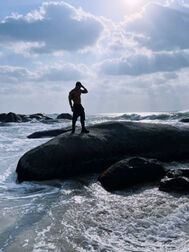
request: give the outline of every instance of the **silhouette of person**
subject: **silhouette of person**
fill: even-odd
[[[76,123],[78,117],[80,117],[80,120],[82,128],[82,133],[89,133],[89,132],[85,127],[85,112],[83,107],[81,104],[81,94],[85,94],[89,92],[88,91],[80,82],[76,82],[76,84],[75,88],[70,91],[69,94],[69,102],[72,112],[73,110],[72,128],[72,133],[76,132],[75,131],[75,127]],[[73,105],[72,103],[73,100]]]

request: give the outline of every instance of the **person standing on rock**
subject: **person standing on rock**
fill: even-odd
[[[89,133],[89,132],[85,127],[85,112],[83,107],[81,104],[81,94],[85,94],[89,92],[88,91],[80,82],[76,82],[76,84],[75,88],[70,91],[69,94],[69,102],[72,112],[73,110],[72,127],[72,133],[76,132],[75,131],[75,127],[76,123],[78,117],[80,117],[81,124],[82,128],[82,133]],[[72,103],[73,101],[73,105]]]

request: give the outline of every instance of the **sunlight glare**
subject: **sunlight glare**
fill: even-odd
[[[147,4],[147,0],[122,0],[123,2],[128,8],[133,9],[137,9],[144,5],[146,2]]]

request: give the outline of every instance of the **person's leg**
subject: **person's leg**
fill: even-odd
[[[72,122],[72,133],[75,133],[75,127],[77,119],[76,117],[73,117]]]
[[[75,127],[78,116],[77,108],[74,103],[73,110],[72,124],[72,133],[75,133]]]
[[[80,119],[82,130],[82,132],[85,128],[85,122],[82,116],[81,115]]]
[[[80,119],[80,120],[82,128],[82,133],[89,133],[89,132],[85,127],[85,115],[84,108],[81,114]]]

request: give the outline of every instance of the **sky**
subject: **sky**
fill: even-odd
[[[51,113],[71,112],[68,101],[69,91],[74,88],[76,81],[81,81],[90,93],[82,95],[82,103],[87,114],[105,113],[144,112],[157,111],[180,111],[189,109],[189,4],[188,0],[71,0],[44,0],[1,0],[0,5],[0,113],[7,112],[23,113],[27,114],[36,112]]]

